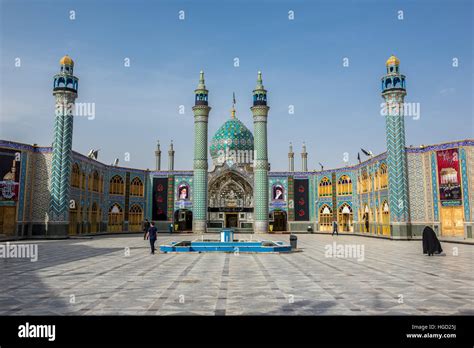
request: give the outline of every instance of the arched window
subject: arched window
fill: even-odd
[[[110,186],[109,193],[112,194],[120,195],[124,195],[125,189],[125,187],[124,182],[121,176],[117,175],[116,175],[110,179]]]
[[[75,201],[71,201],[74,203],[70,205],[69,214],[69,233],[70,235],[74,235],[78,233],[78,224],[80,223],[81,219],[81,213],[80,206],[77,205]]]
[[[99,192],[102,193],[104,192],[104,176],[102,175],[100,175],[99,180]]]
[[[90,214],[90,219],[89,217],[90,225],[90,232],[98,232],[100,219],[98,206],[96,202],[93,202],[91,207]]]
[[[327,205],[324,205],[320,208],[319,213],[319,223],[320,231],[331,231],[332,229],[332,212],[331,208]]]
[[[120,205],[116,203],[110,207],[108,215],[108,231],[111,232],[119,232],[123,230],[123,226],[124,216],[123,211]]]
[[[382,204],[381,210],[382,230],[382,234],[385,235],[390,235],[390,212],[388,202],[385,200]]]
[[[130,195],[132,196],[136,196],[143,197],[144,195],[144,186],[142,181],[137,177],[136,177],[131,181],[130,188]]]
[[[388,186],[388,171],[387,166],[384,162],[380,167],[380,189],[386,189]]]
[[[99,178],[100,180],[99,174],[95,169],[89,176],[89,190],[95,192],[99,192]]]
[[[352,182],[349,176],[345,175],[344,175],[340,177],[338,181],[337,188],[338,195],[352,195]]]
[[[353,230],[353,212],[351,206],[346,203],[344,203],[339,207],[338,212],[338,223],[339,231],[348,232],[352,232]]]
[[[324,197],[331,196],[332,194],[332,184],[330,180],[326,177],[325,177],[320,181],[319,186],[319,197]]]
[[[361,191],[362,193],[366,193],[369,192],[370,188],[369,176],[368,176],[367,172],[363,172],[362,174],[361,185]]]
[[[130,207],[129,214],[129,230],[132,231],[141,231],[142,224],[143,220],[143,211],[140,205],[136,204],[135,204]]]
[[[71,180],[71,186],[73,187],[80,188],[81,182],[81,173],[79,165],[76,163],[74,163],[72,167]]]

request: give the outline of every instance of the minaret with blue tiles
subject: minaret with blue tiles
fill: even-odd
[[[386,62],[387,73],[382,77],[381,82],[382,96],[385,101],[386,134],[387,150],[387,158],[389,182],[388,186],[391,232],[392,238],[403,239],[409,237],[409,211],[407,169],[407,162],[405,142],[404,109],[404,100],[406,93],[406,77],[399,72],[400,60],[396,57],[392,55]]]
[[[259,70],[257,80],[257,85],[253,93],[253,105],[251,109],[253,115],[254,125],[254,161],[253,165],[254,171],[254,233],[268,233],[269,202],[268,179],[268,158],[267,135],[267,120],[269,108],[267,105],[267,92],[264,87],[261,73]]]
[[[52,163],[51,190],[51,195],[49,215],[48,235],[67,235],[69,224],[69,210],[70,206],[69,197],[69,192],[72,160],[71,159],[72,152],[73,120],[78,87],[78,78],[73,75],[74,64],[73,60],[67,55],[60,59],[60,72],[54,76],[53,93],[55,100],[55,110],[54,133]]]
[[[211,109],[208,104],[208,90],[206,89],[203,70],[200,74],[199,83],[195,91],[195,104],[192,109],[194,114],[194,160],[193,164],[194,180],[193,207],[193,232],[200,234],[206,232],[207,228],[208,200],[208,159],[207,155],[208,147],[208,125],[209,113]]]

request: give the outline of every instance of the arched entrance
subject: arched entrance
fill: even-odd
[[[338,212],[338,219],[339,231],[346,232],[353,232],[353,213],[352,209],[348,204],[344,203],[339,207]]]
[[[122,207],[118,204],[114,204],[110,207],[108,217],[109,217],[108,222],[108,232],[119,232],[123,231],[124,214],[123,213]]]
[[[96,202],[95,201],[92,205],[90,214],[90,232],[93,233],[98,232],[99,228],[99,212],[98,207]]]
[[[0,234],[4,234],[8,236],[11,236],[15,234],[16,224],[16,206],[0,206]]]
[[[137,232],[141,231],[142,227],[143,217],[143,211],[140,205],[136,204],[135,204],[130,207],[129,214],[129,231],[133,232]]]
[[[187,209],[181,209],[174,212],[174,230],[177,231],[191,231],[192,229],[192,217],[193,219],[192,211]]]
[[[234,228],[251,228],[251,215],[253,211],[253,189],[250,181],[241,174],[231,170],[229,170],[215,177],[210,181],[209,188],[209,218],[211,226],[216,226]]]
[[[319,230],[322,231],[328,231],[328,232],[332,231],[332,219],[333,217],[332,210],[328,205],[324,205],[320,208],[319,213]]]
[[[74,203],[71,208],[70,206],[69,213],[69,235],[74,235],[78,234],[79,230],[78,225],[80,221],[80,208],[74,201]]]
[[[287,215],[285,211],[281,210],[275,210],[273,213],[273,231],[286,231],[287,229]]]
[[[367,204],[366,205],[365,203],[364,208],[361,212],[361,231],[364,232],[369,232],[370,227],[369,222],[369,208]]]
[[[382,235],[389,236],[390,234],[390,214],[389,207],[387,201],[384,201],[382,205],[381,217],[382,225]]]

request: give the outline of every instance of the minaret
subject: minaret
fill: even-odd
[[[173,171],[174,169],[174,155],[175,153],[173,145],[173,140],[171,140],[171,141],[168,153],[169,157],[168,165],[168,169],[169,171]]]
[[[193,212],[193,233],[206,233],[208,208],[208,156],[208,121],[209,113],[211,109],[208,105],[208,90],[206,89],[203,70],[201,71],[199,83],[195,91],[195,104],[192,109],[194,114],[194,127],[195,131],[194,152],[194,160],[193,167],[194,175]]]
[[[303,149],[301,154],[302,162],[302,170],[303,172],[307,172],[308,171],[307,164],[307,160],[308,154],[306,150],[306,146],[304,142],[303,143]]]
[[[268,233],[268,206],[269,202],[268,181],[268,167],[267,144],[267,119],[269,107],[267,105],[267,92],[264,88],[260,70],[258,73],[257,85],[253,93],[253,105],[251,109],[254,121],[254,229],[255,233]]]
[[[161,169],[161,154],[160,143],[158,139],[157,143],[157,147],[155,151],[156,163],[156,171],[160,171]]]
[[[294,155],[292,143],[290,142],[288,155],[289,165],[289,169],[288,167],[289,172],[294,172]]]
[[[407,161],[406,157],[405,140],[404,115],[403,108],[404,98],[406,94],[405,83],[405,76],[400,74],[399,69],[400,60],[393,55],[386,61],[387,74],[381,78],[382,86],[382,96],[385,100],[386,116],[386,127],[387,159],[389,183],[388,187],[389,199],[390,218],[392,237],[400,238],[404,238],[408,237],[409,210],[408,202]]]
[[[52,161],[51,194],[49,218],[48,235],[67,235],[69,224],[69,191],[70,183],[72,142],[73,132],[73,112],[75,108],[75,101],[77,97],[78,82],[78,78],[73,75],[74,61],[67,55],[60,59],[60,72],[54,76],[53,95],[55,98],[55,110],[54,133]]]

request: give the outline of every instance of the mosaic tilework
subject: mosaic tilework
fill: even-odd
[[[424,199],[425,195],[424,175],[423,168],[422,155],[414,153],[408,153],[407,156],[409,184],[409,191],[410,213],[411,221],[416,222],[422,222],[426,221],[425,210],[425,203]]]
[[[432,187],[433,203],[434,221],[439,221],[439,195],[437,181],[437,168],[436,153],[434,152],[432,153],[431,154],[431,171]]]
[[[251,108],[254,119],[254,154],[255,158],[254,163],[254,213],[255,221],[268,221],[268,168],[267,145],[267,127],[266,118],[269,108],[266,106],[254,106]]]
[[[28,158],[29,157],[27,152],[23,152],[21,155],[21,161],[20,176],[19,180],[20,184],[19,193],[19,198],[18,205],[17,218],[18,222],[23,220],[23,215],[25,203],[25,199],[29,195],[25,194],[25,190],[26,184],[25,185],[26,178],[26,174]]]
[[[425,202],[425,215],[428,221],[433,221],[433,198],[431,180],[430,157],[428,153],[422,153],[423,163],[423,174],[424,180],[425,196],[424,200]]]
[[[403,116],[392,112],[392,114],[386,116],[386,128],[387,156],[389,183],[390,219],[394,222],[403,222],[408,221],[408,189],[405,144],[405,135],[404,120]],[[392,104],[403,103],[403,95],[395,92],[384,96],[386,100],[387,104]]]
[[[206,105],[193,106],[194,120],[194,135],[195,139],[194,144],[194,160],[193,164],[194,174],[193,197],[192,197],[194,209],[193,210],[193,220],[196,222],[203,222],[207,220],[208,194],[208,159],[207,154],[208,148],[208,118],[211,108]]]
[[[469,201],[470,213],[471,221],[473,220],[474,214],[474,147],[470,146],[464,148],[466,152],[466,159],[467,163],[466,166],[467,172],[466,170],[469,193]]]
[[[461,171],[461,176],[463,191],[463,202],[465,219],[466,221],[470,221],[470,217],[469,196],[469,186],[467,177],[467,173],[466,156],[465,149],[460,149]]]
[[[35,173],[32,187],[30,188],[33,193],[34,200],[31,208],[32,214],[31,218],[32,222],[45,222],[46,216],[47,215],[50,201],[50,187],[52,164],[52,153],[35,153],[34,158]]]

